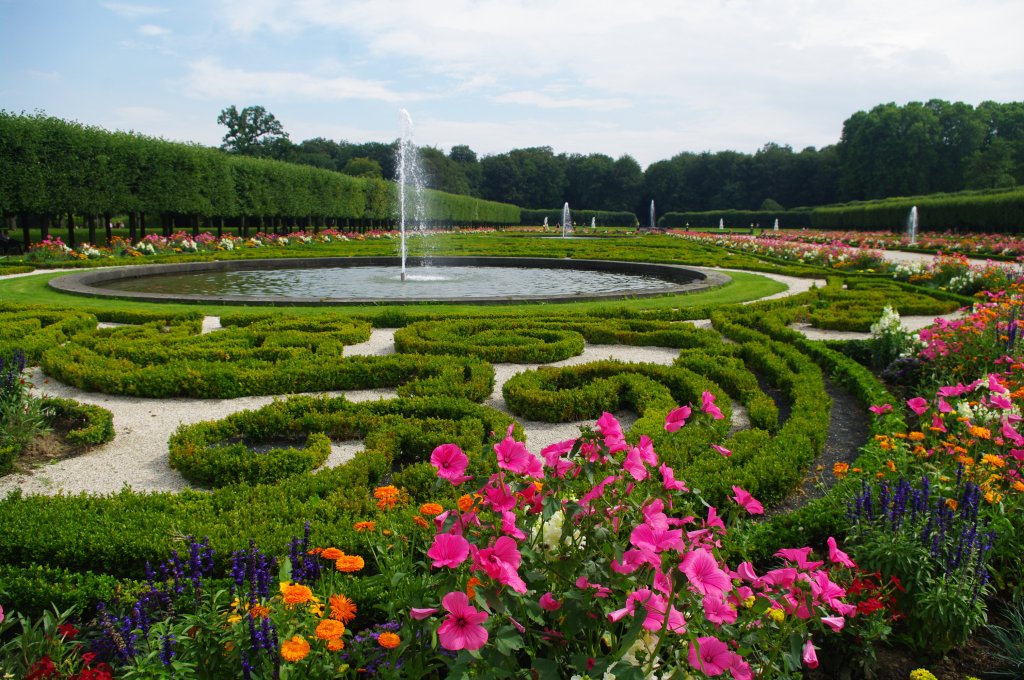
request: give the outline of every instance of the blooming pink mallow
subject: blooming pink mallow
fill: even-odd
[[[519,593],[525,593],[527,589],[525,583],[518,574],[518,569],[521,562],[521,557],[515,540],[507,536],[502,536],[497,539],[491,547],[481,550],[473,549],[473,569],[481,569],[491,578]]]
[[[438,469],[438,476],[449,481],[453,484],[457,485],[472,478],[463,474],[468,466],[468,458],[456,444],[442,444],[433,450],[430,460],[431,464]]]
[[[843,551],[838,548],[835,538],[830,536],[827,540],[827,544],[829,549],[829,558],[832,562],[848,568],[854,568],[857,566],[852,559]]]
[[[732,455],[732,451],[729,449],[724,447],[717,444],[711,444],[711,448],[717,452],[725,457],[729,457]]]
[[[802,658],[805,665],[812,669],[817,668],[818,664],[815,648],[810,639],[808,639],[803,649]]]
[[[682,428],[686,423],[692,412],[691,406],[681,406],[669,412],[666,417],[664,429],[669,432],[675,432]]]
[[[722,597],[731,587],[731,581],[727,573],[719,568],[717,561],[713,555],[703,548],[699,548],[686,555],[679,567],[689,580],[691,585],[695,590],[703,595],[713,594]]]
[[[440,533],[435,535],[433,544],[427,552],[427,556],[433,560],[432,565],[437,568],[444,567],[455,568],[464,562],[469,555],[470,544],[463,536],[446,533]]]
[[[713,420],[720,420],[724,418],[724,415],[715,403],[715,395],[707,390],[702,393],[702,410],[712,416]]]
[[[726,643],[714,637],[698,637],[695,643],[691,643],[688,658],[690,665],[695,669],[701,671],[709,677],[719,676],[729,670],[733,663],[734,655],[729,649]]]
[[[826,625],[835,632],[838,632],[842,630],[845,624],[845,618],[841,616],[830,616],[826,617],[821,617],[821,622]]]
[[[481,625],[488,619],[488,614],[478,610],[470,605],[468,597],[463,591],[453,591],[445,595],[442,599],[442,605],[449,613],[438,629],[438,638],[443,647],[451,651],[456,651],[464,649],[471,651],[479,649],[487,642],[489,635],[487,630]]]
[[[893,411],[893,406],[887,403],[880,405],[874,405],[870,406],[868,410],[876,415],[883,415],[881,414],[889,413]]]
[[[674,490],[689,491],[684,481],[676,480],[674,476],[674,470],[669,466],[663,463],[662,463],[659,468],[663,478],[663,485],[665,489],[670,491]]]
[[[530,453],[522,442],[515,441],[511,436],[508,436],[494,446],[499,468],[505,469],[518,474],[523,474],[538,478],[543,477],[543,467],[541,461]]]
[[[921,397],[916,397],[906,401],[908,406],[913,412],[919,416],[929,409],[929,404],[927,400]]]
[[[610,453],[614,453],[630,448],[624,438],[622,429],[620,424],[613,414],[604,411],[596,423],[597,428],[604,438],[604,442]]]
[[[553,595],[551,592],[547,592],[539,598],[539,606],[546,611],[556,611],[560,609],[562,605]]]
[[[734,500],[750,514],[764,514],[764,509],[761,503],[745,490],[738,486],[732,486],[735,495],[731,498]]]

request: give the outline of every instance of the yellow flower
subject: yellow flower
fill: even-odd
[[[771,619],[777,624],[781,624],[785,618],[785,613],[780,609],[769,608],[766,612],[767,616]]]
[[[280,585],[280,590],[284,603],[289,606],[304,603],[310,601],[313,597],[311,589],[305,585],[297,584],[290,584],[283,581]]]
[[[350,573],[362,570],[365,565],[364,559],[359,556],[346,555],[336,560],[336,569],[341,572]]]
[[[990,454],[985,454],[982,458],[982,463],[989,465],[993,467],[1001,468],[1006,465],[1006,461],[1002,458],[998,456]]]
[[[978,437],[982,439],[991,439],[991,431],[987,428],[979,426],[971,426],[968,430],[971,435]]]
[[[310,652],[310,645],[303,637],[296,635],[282,643],[281,650],[281,655],[284,660],[290,662],[302,661]]]
[[[934,675],[929,671],[925,669],[916,669],[910,672],[910,680],[937,680],[935,675]]]
[[[389,632],[383,632],[378,637],[378,644],[382,647],[388,649],[392,649],[398,646],[401,642],[400,638],[397,634]]]
[[[331,640],[342,636],[345,631],[345,625],[340,621],[330,618],[321,621],[317,626],[315,633],[316,637],[322,640]]]
[[[752,595],[744,599],[743,604],[744,608],[752,608],[756,601],[756,597]]]

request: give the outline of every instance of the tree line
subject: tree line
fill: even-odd
[[[970,104],[933,99],[925,103],[882,104],[847,118],[837,144],[795,151],[791,146],[770,142],[752,154],[733,151],[683,152],[643,168],[628,154],[615,159],[604,154],[556,154],[550,146],[539,146],[479,157],[468,145],[455,145],[448,153],[428,145],[418,148],[429,187],[535,209],[553,209],[565,203],[592,210],[627,211],[646,216],[650,200],[655,200],[659,214],[670,211],[693,212],[724,209],[774,210],[889,197],[1024,185],[1024,102]],[[263,156],[330,169],[362,177],[394,178],[396,142],[354,143],[317,138],[293,143],[273,116],[258,106],[237,111],[232,107],[221,113],[229,130],[222,148],[233,153]],[[274,129],[258,137],[238,136],[255,110]]]

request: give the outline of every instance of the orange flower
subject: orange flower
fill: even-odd
[[[254,619],[263,618],[267,618],[270,614],[270,610],[266,606],[259,604],[255,604],[250,608],[249,612],[250,616]]]
[[[346,623],[350,622],[356,617],[357,607],[353,601],[342,594],[331,595],[330,600],[330,618],[336,620]]]
[[[321,620],[317,626],[315,633],[316,637],[322,640],[331,640],[341,637],[345,631],[345,624],[332,618]]]
[[[971,435],[983,439],[991,439],[991,431],[987,428],[979,426],[971,426],[968,430]]]
[[[280,583],[280,590],[284,603],[289,606],[304,603],[310,601],[313,597],[311,589],[305,585],[297,584]]]
[[[426,529],[430,529],[430,525],[421,515],[417,515],[413,517],[413,522],[422,528]]]
[[[985,493],[984,497],[987,502],[991,504],[998,503],[1002,501],[1002,495],[993,491],[989,491]]]
[[[359,556],[346,555],[336,560],[336,569],[341,572],[350,573],[362,570],[365,565],[364,559]]]
[[[389,632],[383,632],[378,637],[378,644],[382,647],[388,649],[392,649],[398,646],[401,642],[400,638],[397,634]]]
[[[327,649],[332,652],[336,652],[344,649],[344,642],[343,638],[340,637],[329,640],[327,644]]]
[[[956,510],[958,506],[958,502],[955,499],[949,498],[945,500],[945,504],[952,510]]]
[[[483,582],[478,578],[474,576],[469,579],[466,588],[466,592],[467,596],[471,598],[475,597],[475,586],[479,585]]]
[[[1013,489],[1019,492],[1024,492],[1024,482],[1018,480],[1013,483]]]
[[[420,506],[420,514],[427,516],[435,516],[440,514],[443,512],[443,508],[440,504],[434,503],[425,503]]]
[[[400,492],[396,487],[389,485],[382,487],[377,487],[374,491],[374,496],[377,500],[377,507],[382,510],[393,508],[397,504]]]
[[[472,508],[477,499],[483,498],[478,494],[466,494],[458,498],[457,502],[459,510],[462,512],[467,512]]]
[[[375,530],[376,526],[376,522],[372,521],[362,521],[354,523],[354,528],[356,532],[371,532]]]
[[[310,652],[310,645],[303,637],[296,635],[282,643],[281,650],[281,655],[284,660],[290,662],[302,661]]]
[[[922,441],[926,438],[923,432],[915,431],[911,431],[908,436],[909,440],[914,441]]]
[[[850,467],[848,463],[842,462],[836,462],[833,467],[833,472],[834,476],[840,479],[844,478],[848,473]]]
[[[324,559],[334,561],[341,557],[345,554],[342,550],[332,547],[324,549],[320,552],[320,556]]]
[[[1006,461],[1002,458],[998,456],[990,454],[984,454],[982,458],[982,462],[993,467],[1000,468],[1004,467],[1006,465]]]

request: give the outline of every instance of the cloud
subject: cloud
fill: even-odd
[[[139,26],[137,30],[141,35],[149,37],[157,37],[167,35],[171,33],[169,29],[153,24],[144,24]]]
[[[589,98],[569,95],[563,96],[532,91],[520,90],[521,91],[508,92],[491,97],[493,101],[500,103],[525,105],[548,109],[563,108],[598,109],[607,110],[628,108],[633,105],[628,99],[622,98]]]
[[[259,98],[301,98],[323,101],[334,101],[352,99],[372,100],[395,103],[413,100],[424,96],[413,93],[400,93],[392,89],[385,82],[340,76],[328,77],[293,71],[251,71],[223,66],[215,59],[202,59],[189,63],[184,89],[192,96],[200,99],[233,100]]]
[[[110,11],[124,18],[133,19],[160,14],[166,12],[166,9],[152,6],[113,2],[105,2],[100,5]]]

